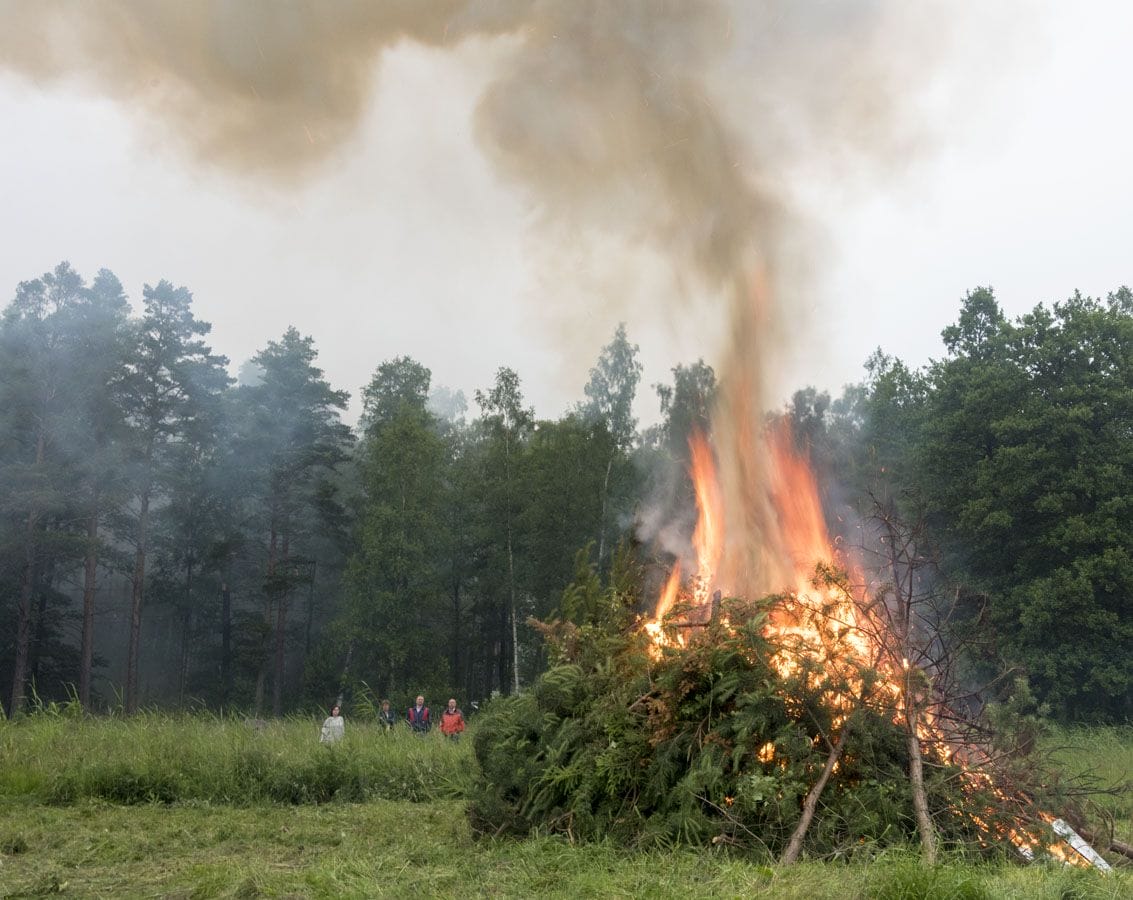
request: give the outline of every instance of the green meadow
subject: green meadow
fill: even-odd
[[[575,845],[538,834],[519,841],[472,834],[462,798],[476,771],[469,741],[458,744],[350,723],[346,740],[335,747],[319,746],[316,722],[294,719],[253,727],[241,720],[147,714],[127,720],[38,715],[0,725],[0,897],[311,897],[431,896],[444,897],[654,897],[1067,898],[1133,897],[1133,869],[1108,875],[1050,864],[982,863],[950,859],[932,870],[921,867],[914,853],[885,853],[854,863],[817,860],[786,868],[727,851],[678,848],[640,853],[606,843]],[[1133,733],[1126,728],[1058,732],[1050,740],[1055,757],[1068,772],[1089,774],[1098,784],[1114,785],[1133,772]],[[1113,820],[1117,838],[1133,843],[1133,803],[1127,791],[1097,797],[1098,821]]]

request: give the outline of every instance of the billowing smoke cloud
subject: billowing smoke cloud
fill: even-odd
[[[685,0],[261,0],[138,0],[131,2],[35,3],[1,0],[0,63],[35,80],[82,80],[126,104],[181,143],[193,158],[240,175],[286,183],[315,171],[355,132],[367,107],[383,52],[405,40],[440,49],[476,39],[501,44],[476,115],[477,141],[502,174],[527,192],[543,234],[551,243],[599,240],[653,252],[680,273],[686,294],[715,302],[729,321],[715,436],[728,512],[729,565],[736,588],[758,590],[776,550],[758,429],[768,373],[805,283],[807,231],[794,216],[793,184],[813,170],[834,168],[849,176],[900,149],[905,136],[898,102],[944,35],[935,4],[875,0],[728,2]]]

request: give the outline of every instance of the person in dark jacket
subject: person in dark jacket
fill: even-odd
[[[407,717],[410,728],[415,734],[422,735],[427,734],[430,729],[431,725],[430,713],[429,708],[425,705],[423,695],[418,695],[416,699],[415,705],[409,708]]]
[[[393,728],[396,723],[396,717],[391,708],[390,701],[387,699],[382,701],[380,709],[378,713],[378,720],[384,732],[389,733]]]

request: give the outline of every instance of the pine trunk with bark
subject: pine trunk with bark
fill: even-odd
[[[273,677],[273,689],[272,706],[273,716],[278,717],[282,715],[282,702],[285,665],[286,620],[288,609],[288,598],[285,593],[279,600],[276,620]]]
[[[35,570],[38,553],[37,535],[40,515],[39,509],[34,506],[29,512],[26,521],[24,554],[17,605],[17,622],[12,685],[9,707],[9,718],[15,717],[22,710],[24,705],[31,634],[31,608],[36,574]],[[46,448],[46,436],[41,430],[37,438],[35,466],[38,471],[43,465]]]
[[[510,592],[510,617],[512,657],[511,661],[512,671],[512,693],[518,693],[520,689],[518,652],[517,617],[517,610],[514,581],[514,564],[509,527],[508,553]]]
[[[231,698],[231,649],[232,629],[231,606],[231,594],[227,579],[221,586],[221,662],[220,666],[222,697],[222,708],[227,708]]]
[[[286,621],[288,609],[291,583],[289,579],[285,588],[279,597],[275,633],[275,649],[273,683],[273,715],[279,718],[282,714],[283,685],[286,668]],[[285,520],[281,562],[286,569],[289,556],[289,535],[287,530],[289,523]]]
[[[909,756],[909,774],[913,803],[921,845],[923,858],[926,865],[931,866],[936,864],[937,849],[936,834],[928,805],[924,779],[923,760],[919,736],[917,732],[918,716],[915,704],[911,702],[906,702],[906,713],[907,744]]]
[[[272,593],[277,565],[278,543],[279,537],[277,527],[276,510],[272,510],[267,573],[267,581],[265,590],[264,605],[265,642],[261,647],[260,661],[258,666],[254,697],[255,718],[259,719],[262,715],[269,655],[266,640],[272,629],[273,624],[272,605]]]
[[[303,664],[306,666],[311,651],[315,604],[315,582],[317,570],[317,560],[312,560],[311,565],[308,588],[308,594],[307,613],[305,627],[304,652]]]
[[[605,555],[606,524],[608,500],[608,486],[614,458],[612,454],[607,463],[601,494],[601,506],[599,526],[599,541],[597,562],[599,570],[601,570]]]
[[[193,563],[191,553],[186,563],[185,598],[185,604],[182,609],[181,620],[178,687],[178,708],[184,708],[186,688],[188,677],[190,654],[190,640],[192,621],[192,597]]]
[[[129,715],[136,712],[138,704],[138,677],[140,646],[140,637],[147,551],[148,526],[150,499],[150,488],[148,483],[141,495],[134,569],[132,576],[131,609],[127,658],[127,666],[125,692],[125,712]]]
[[[35,572],[35,563],[37,552],[35,533],[37,529],[37,513],[29,513],[27,522],[25,548],[17,607],[17,621],[13,677],[9,709],[9,718],[15,717],[23,708],[24,704],[30,648],[32,616],[32,601],[34,592]]]
[[[84,573],[82,627],[81,636],[80,659],[79,701],[84,710],[89,709],[92,677],[95,599],[97,588],[98,542],[99,513],[97,498],[87,520],[87,544],[84,559]]]
[[[512,688],[513,693],[518,693],[520,689],[518,651],[516,590],[515,589],[514,562],[512,532],[512,482],[510,448],[510,436],[505,441],[505,466],[507,511],[506,516],[506,528],[509,590],[510,604]]]
[[[36,609],[34,620],[35,633],[31,643],[29,667],[32,685],[42,684],[41,665],[47,637],[47,618],[49,593],[54,580],[55,558],[51,555],[45,565],[36,567],[35,585]]]
[[[452,586],[452,631],[450,659],[451,672],[454,685],[460,685],[461,646],[460,586],[458,581],[454,579]]]

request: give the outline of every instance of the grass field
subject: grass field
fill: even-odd
[[[1112,820],[1115,837],[1133,845],[1133,728],[1098,728],[1055,731],[1047,740],[1053,760],[1061,770],[1099,788],[1124,786],[1125,790],[1113,795],[1101,794],[1091,801],[1104,816]]]
[[[241,722],[144,716],[127,722],[40,717],[0,727],[0,896],[205,897],[312,896],[668,897],[1055,898],[1115,898],[1133,896],[1133,874],[1109,876],[1054,866],[948,864],[924,871],[913,856],[890,854],[852,865],[810,862],[786,870],[718,852],[680,849],[638,854],[606,844],[574,846],[556,838],[536,837],[521,841],[476,839],[470,831],[460,796],[474,768],[469,746],[401,735],[389,739],[372,729],[355,726],[342,747],[319,747],[310,722],[287,721],[254,731]],[[1056,735],[1060,757],[1078,769],[1091,764],[1101,779],[1114,781],[1133,770],[1133,741],[1128,731],[1090,731]],[[1130,833],[1129,795],[1106,799],[1107,812],[1119,818],[1119,835]]]
[[[30,796],[45,802],[62,803],[88,798],[127,803],[154,801],[206,801],[219,804],[275,803],[324,803],[333,800],[358,802],[378,798],[419,801],[462,796],[474,771],[470,746],[430,739],[424,742],[400,729],[387,737],[374,725],[351,724],[344,741],[332,747],[317,743],[318,724],[296,719],[271,721],[252,728],[243,720],[206,717],[174,717],[151,714],[128,719],[36,716],[14,725],[0,726],[0,796]]]

